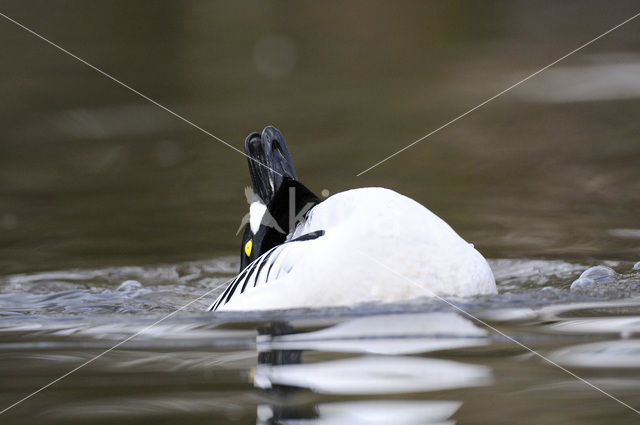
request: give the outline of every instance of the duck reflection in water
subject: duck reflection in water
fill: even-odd
[[[257,407],[257,424],[264,424],[455,424],[451,416],[462,407],[463,401],[443,399],[444,395],[432,396],[433,392],[487,385],[493,380],[491,370],[486,366],[426,357],[425,353],[443,350],[482,346],[488,343],[487,333],[469,321],[453,313],[381,315],[349,319],[319,330],[301,331],[301,326],[294,323],[272,323],[270,327],[262,329],[257,339],[258,363],[253,376],[254,385],[267,393],[268,402]]]

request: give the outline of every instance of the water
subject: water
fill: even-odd
[[[640,288],[640,272],[632,270],[640,258],[639,104],[637,22],[632,22],[360,178],[357,173],[636,13],[636,2],[570,2],[541,8],[522,1],[473,4],[447,2],[319,4],[242,3],[68,2],[64,8],[48,2],[4,4],[1,10],[238,147],[248,132],[273,123],[284,132],[300,178],[317,193],[380,185],[407,194],[440,215],[489,258],[500,288],[497,296],[452,301],[486,325],[440,301],[425,298],[405,304],[265,313],[209,314],[203,311],[237,269],[238,227],[247,207],[243,191],[249,179],[244,158],[4,20],[0,22],[0,129],[0,408],[6,407],[135,333],[141,334],[0,416],[3,423],[421,423],[638,423],[637,414],[507,339],[487,324],[533,349],[635,408],[640,408]],[[211,293],[159,324],[149,326],[212,289]]]
[[[69,423],[205,422],[226,423],[374,423],[508,423],[517,417],[534,424],[550,419],[564,423],[599,423],[602,416],[617,423],[637,423],[636,414],[517,345],[494,330],[501,331],[634,407],[640,402],[640,343],[634,337],[640,330],[640,274],[627,262],[608,263],[621,273],[601,285],[619,288],[605,295],[595,290],[568,290],[570,283],[584,271],[585,265],[560,261],[502,259],[490,261],[498,279],[500,295],[478,299],[454,300],[455,304],[471,314],[474,319],[439,301],[426,298],[406,304],[368,305],[351,308],[245,313],[202,313],[206,305],[222,288],[214,291],[211,298],[189,305],[181,314],[150,327],[158,319],[221,284],[238,264],[231,258],[166,266],[113,268],[12,275],[2,279],[1,309],[2,401],[6,405],[139,331],[135,338],[5,414],[8,422]]]

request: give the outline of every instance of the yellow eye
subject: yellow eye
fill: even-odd
[[[245,254],[249,257],[251,255],[252,247],[252,240],[250,240],[245,244],[244,249]]]

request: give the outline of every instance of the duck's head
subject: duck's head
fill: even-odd
[[[291,158],[282,135],[274,126],[267,126],[261,134],[255,132],[248,135],[245,141],[245,151],[247,155],[250,175],[253,189],[253,197],[250,208],[250,222],[246,225],[241,246],[241,270],[266,251],[277,245],[284,243],[288,234],[293,230],[300,213],[321,202],[313,193],[298,181]]]

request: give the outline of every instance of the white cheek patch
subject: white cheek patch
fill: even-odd
[[[256,234],[259,228],[263,218],[267,210],[267,206],[258,201],[253,201],[250,206],[250,227],[253,233]]]

